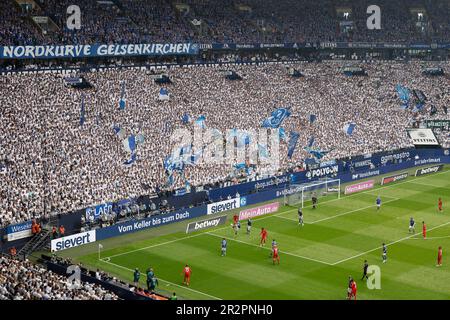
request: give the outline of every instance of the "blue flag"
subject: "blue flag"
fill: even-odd
[[[206,127],[205,123],[204,123],[206,119],[207,118],[203,115],[202,115],[200,116],[199,116],[195,122],[200,128],[205,129]]]
[[[279,139],[282,140],[286,141],[287,139],[286,135],[285,130],[284,128],[279,128]]]
[[[290,138],[288,144],[288,157],[291,158],[292,158],[293,154],[295,149],[300,135],[298,132],[292,131],[290,133]]]
[[[268,158],[269,157],[267,147],[266,145],[258,144],[258,149],[259,157],[266,158]]]
[[[271,116],[264,120],[262,124],[262,127],[269,128],[278,128],[281,124],[283,120],[291,115],[291,112],[286,108],[279,108],[277,109],[271,113]]]
[[[317,118],[316,115],[312,114],[310,114],[309,119],[310,124],[314,123],[315,122]]]
[[[136,138],[134,135],[130,135],[130,136],[122,141],[123,145],[125,149],[128,153],[134,153],[134,152],[136,149]]]
[[[409,92],[408,88],[401,86],[403,85],[397,84],[398,85],[394,88],[397,90],[398,95],[400,99],[400,100],[407,101],[409,100]]]
[[[123,165],[130,166],[136,161],[136,152],[133,152],[131,155],[130,159],[129,159],[123,163],[125,164]]]
[[[348,135],[352,135],[354,130],[356,126],[356,124],[352,123],[348,123],[350,124],[346,124],[343,128],[343,131]]]
[[[190,122],[190,118],[188,114],[187,113],[183,113],[185,114],[182,116],[182,123],[184,124],[188,124]]]
[[[119,103],[119,108],[120,110],[124,110],[126,106],[125,89],[125,81],[122,81],[121,86],[121,91]]]
[[[315,137],[313,136],[311,136],[308,142],[308,146],[309,148],[312,147],[315,141]]]
[[[161,88],[159,92],[159,100],[169,100],[169,93],[167,89],[165,88]]]
[[[85,109],[84,94],[82,94],[81,97],[81,102],[80,119],[80,126],[84,126],[83,125],[85,121]]]

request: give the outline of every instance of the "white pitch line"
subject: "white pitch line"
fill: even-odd
[[[333,202],[355,196],[375,191],[382,189],[393,187],[398,185],[411,182],[417,180],[427,178],[430,176],[421,176],[423,177],[414,178],[408,181],[395,183],[372,190],[365,191],[354,193],[339,199],[339,198],[326,201],[322,202],[322,204]],[[190,238],[196,237],[204,234],[203,232],[194,235],[182,237],[177,239],[157,244],[121,253],[114,255],[106,257],[111,258],[124,255],[131,253],[148,249],[184,240]],[[272,214],[259,218],[255,221],[258,221],[273,217],[277,217],[297,210],[297,208],[289,210],[280,212],[281,213]],[[450,170],[445,171],[433,174],[433,176],[448,173],[450,172]],[[215,229],[215,231],[223,230],[229,227],[218,228],[220,229]],[[305,208],[313,206],[312,205],[305,206]]]
[[[426,186],[437,188],[446,189],[450,189],[450,188],[443,186],[434,185],[430,184],[423,183],[419,182],[411,181],[409,182],[414,184]]]
[[[229,239],[227,240],[233,241],[251,246],[260,248],[268,250],[272,249],[267,247],[262,247],[258,245],[251,243],[239,240],[221,235],[216,234],[209,232],[204,233],[215,237]],[[280,251],[278,252],[288,255],[307,260],[327,265],[331,265],[333,264],[323,261],[304,256],[299,255],[285,251]]]
[[[180,241],[191,238],[197,237],[205,234],[207,232],[203,232],[192,235],[181,237],[176,239],[144,247],[132,250],[117,254],[106,257],[104,258],[113,258],[119,256],[126,255],[131,253],[140,251],[153,248],[156,247]],[[292,210],[283,211],[275,214],[271,214],[266,216],[260,217],[259,217],[255,220],[258,221],[277,216],[287,213],[292,212],[298,210],[296,209],[290,209]],[[223,230],[229,228],[228,226],[220,228],[214,230],[217,231]],[[340,199],[333,199],[328,201],[322,202],[322,204],[335,201]],[[304,207],[310,207],[313,205],[308,205]]]
[[[377,205],[369,205],[371,206],[364,207],[362,208],[349,211],[335,215],[316,220],[315,220],[311,222],[305,222],[305,224],[313,224],[332,219],[338,217],[346,215],[352,213],[368,209],[372,207],[374,207]],[[280,216],[275,216],[275,217],[284,219],[292,221],[298,221],[298,220],[293,218],[285,217],[278,215]],[[384,202],[384,204],[400,200],[400,198],[396,198]]]
[[[439,236],[437,237],[428,237],[424,240],[430,240],[441,239],[450,238],[450,236]],[[407,240],[422,240],[424,239],[419,237],[417,238],[411,238]],[[418,233],[417,235],[419,235]]]
[[[158,277],[157,279],[160,281],[176,286],[181,288],[186,289],[190,291],[210,297],[216,300],[222,300],[222,299],[206,293],[187,287],[162,279]],[[105,263],[107,263],[115,266],[122,269],[130,271],[135,271],[132,269],[128,268],[121,265],[110,262],[109,261],[101,260],[102,261]],[[144,276],[146,276],[145,273]]]
[[[333,266],[352,259],[359,257],[374,251],[379,250],[383,247],[381,246],[378,247],[353,256],[343,259],[331,264]],[[386,245],[386,246],[390,246],[397,243],[407,240],[417,235],[415,234],[414,234],[407,237],[405,237],[387,244]],[[427,230],[427,232],[429,232],[435,229],[440,228],[449,224],[450,224],[450,222],[446,222],[446,223],[436,226]]]

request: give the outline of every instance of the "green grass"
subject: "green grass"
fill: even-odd
[[[410,179],[337,199],[319,199],[319,207],[315,210],[309,207],[304,209],[305,227],[297,226],[297,208],[283,207],[275,214],[255,219],[251,235],[244,234],[246,223],[236,238],[229,224],[202,232],[187,235],[181,232],[187,222],[158,230],[151,230],[102,242],[103,246],[102,259],[98,260],[96,244],[65,251],[61,255],[69,256],[91,268],[100,268],[131,283],[132,270],[137,267],[143,272],[151,265],[160,281],[159,291],[167,294],[175,290],[178,296],[187,299],[345,299],[348,275],[352,275],[358,283],[358,299],[450,299],[450,259],[448,255],[450,248],[450,171],[445,171],[437,174]],[[381,290],[369,290],[361,279],[363,262],[366,258],[371,265],[378,265],[381,269]],[[273,265],[269,255],[270,242],[273,238],[277,240],[280,249],[281,265]],[[187,262],[193,270],[190,288],[183,287],[181,271]],[[262,226],[268,229],[269,241],[265,248],[259,247],[259,230]],[[220,242],[222,237],[229,238],[227,257],[220,257]],[[388,245],[388,262],[382,265],[380,245],[385,241]],[[443,267],[435,267],[438,246],[442,246],[444,251]],[[410,215],[416,219],[416,237],[407,232]],[[427,223],[429,240],[421,240],[421,224],[423,220]],[[445,212],[437,213],[437,197],[443,198]],[[383,205],[378,213],[375,204],[376,195],[382,196]],[[141,280],[144,287],[145,276],[141,276]]]

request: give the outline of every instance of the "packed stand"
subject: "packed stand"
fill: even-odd
[[[45,269],[42,265],[31,263],[29,260],[23,261],[4,256],[0,256],[0,300],[116,300],[119,298],[114,294],[104,289],[98,285],[85,282],[70,282],[67,278]]]
[[[450,119],[442,108],[450,103],[446,77],[427,77],[421,74],[423,62],[387,63],[378,62],[362,65],[369,72],[369,77],[347,77],[342,74],[342,68],[347,62],[304,63],[296,66],[306,76],[299,79],[290,77],[283,65],[235,66],[231,68],[244,78],[240,81],[226,81],[224,70],[213,68],[171,69],[168,74],[174,83],[168,86],[170,101],[158,101],[160,87],[146,71],[130,70],[111,70],[83,75],[94,87],[90,89],[78,90],[66,86],[62,76],[45,74],[35,75],[10,75],[0,78],[0,100],[3,110],[0,116],[0,135],[5,143],[0,144],[1,181],[0,186],[0,225],[70,212],[97,204],[150,194],[165,188],[173,189],[185,186],[183,178],[175,173],[173,185],[168,186],[163,161],[172,151],[175,143],[169,139],[176,128],[192,130],[194,123],[184,125],[181,120],[185,112],[194,120],[202,114],[206,117],[206,126],[225,132],[232,129],[257,129],[276,107],[291,106],[293,115],[284,122],[286,133],[293,130],[300,133],[299,144],[291,160],[287,158],[287,143],[280,142],[280,167],[259,166],[254,174],[258,176],[275,173],[277,169],[302,168],[304,160],[311,156],[303,149],[311,136],[315,136],[315,146],[329,151],[324,160],[413,146],[404,130],[421,118]],[[229,179],[233,176],[233,167],[229,164],[203,165],[186,167],[185,176],[192,186],[211,184]],[[402,110],[395,89],[396,84],[422,90],[429,99],[421,113]],[[119,126],[126,136],[143,134],[145,142],[137,146],[137,161],[131,166],[123,165],[129,156],[113,126]],[[125,81],[126,109],[121,111],[118,107],[121,93],[121,81]],[[350,137],[343,132],[343,126],[350,122],[356,123],[355,133]],[[85,123],[80,127],[80,110],[82,93],[85,101]],[[311,126],[308,122],[309,114],[315,114],[318,120]],[[116,217],[105,217],[104,224],[113,223]],[[438,112],[430,117],[430,108],[433,104]],[[448,64],[443,67],[448,72]]]

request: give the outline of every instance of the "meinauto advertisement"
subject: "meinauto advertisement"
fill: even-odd
[[[435,173],[442,170],[443,168],[443,164],[438,165],[434,166],[418,169],[416,170],[415,175],[416,177],[419,176],[432,173]]]
[[[259,216],[269,214],[278,211],[280,203],[278,202],[275,202],[261,206],[256,207],[241,211],[239,214],[239,220],[245,220]]]
[[[408,177],[408,172],[404,172],[399,174],[385,177],[383,177],[381,181],[381,185],[383,185],[394,182],[405,179]]]
[[[375,180],[368,180],[370,181],[366,181],[355,184],[349,185],[345,187],[344,195],[345,194],[349,194],[366,190],[373,188],[375,184]]]

